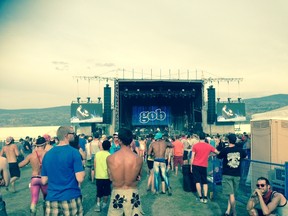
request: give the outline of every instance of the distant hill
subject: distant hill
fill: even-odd
[[[4,127],[39,126],[49,126],[66,125],[70,125],[70,106],[61,106],[57,107],[38,109],[24,109],[14,110],[0,109],[0,127]],[[274,95],[256,98],[245,99],[247,120],[250,120],[251,116],[256,113],[260,113],[272,110],[286,106],[288,106],[288,94],[278,94]]]
[[[70,125],[70,106],[59,106],[61,107],[57,107],[38,109],[24,109],[14,110],[0,109],[0,127],[5,127],[38,126],[49,126],[66,125]]]
[[[252,114],[261,113],[276,109],[286,106],[288,106],[288,94],[277,94],[275,95],[267,96],[263,97],[247,99],[245,99],[246,111],[246,115],[248,120],[250,120]]]

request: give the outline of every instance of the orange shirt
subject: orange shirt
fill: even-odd
[[[184,145],[181,141],[177,139],[178,140],[176,140],[173,142],[174,156],[183,156],[184,149]]]

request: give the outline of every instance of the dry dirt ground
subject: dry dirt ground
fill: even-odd
[[[170,174],[170,180],[173,191],[173,196],[168,196],[167,194],[159,195],[154,195],[146,191],[147,180],[146,165],[144,163],[142,179],[139,185],[139,190],[141,198],[143,210],[147,216],[165,216],[192,215],[196,216],[200,215],[207,216],[217,216],[223,215],[227,204],[227,198],[221,194],[221,186],[217,186],[212,200],[209,199],[208,204],[204,204],[197,201],[195,194],[191,192],[187,192],[183,191],[183,180],[181,171],[176,177],[174,174]],[[29,165],[21,169],[21,179],[16,182],[16,193],[7,192],[3,187],[1,191],[4,201],[5,199],[7,212],[9,216],[25,216],[29,215],[30,193],[28,185],[30,180],[31,169]],[[102,216],[107,215],[107,208],[98,213],[94,211],[95,204],[96,186],[86,179],[82,186],[84,215],[97,215]],[[239,216],[246,215],[245,205],[239,202],[237,204],[237,211]],[[42,195],[40,198],[37,208],[37,215],[43,215],[42,204]],[[211,192],[213,187],[209,185]]]

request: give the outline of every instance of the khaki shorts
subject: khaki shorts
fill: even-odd
[[[223,194],[228,195],[232,194],[236,194],[239,186],[240,178],[239,176],[233,176],[223,175],[222,178],[222,182]]]

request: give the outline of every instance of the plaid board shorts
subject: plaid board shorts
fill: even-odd
[[[45,215],[48,216],[60,215],[71,216],[83,216],[83,211],[82,198],[80,195],[80,197],[66,201],[47,201],[45,202],[46,208]]]

